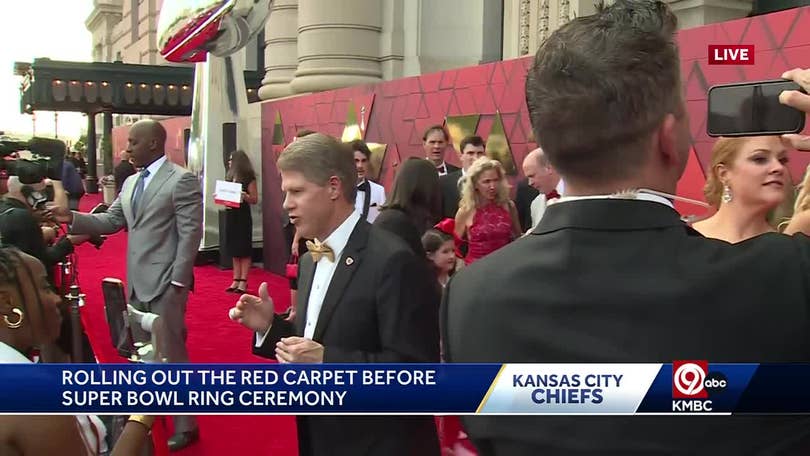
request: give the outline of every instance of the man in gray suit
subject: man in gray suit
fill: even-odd
[[[127,254],[127,280],[129,301],[136,309],[155,313],[161,316],[167,329],[164,347],[168,361],[174,363],[189,362],[186,345],[185,309],[189,291],[193,286],[193,266],[201,239],[203,210],[201,186],[194,174],[167,160],[165,153],[166,131],[160,123],[150,119],[136,122],[129,131],[128,147],[133,163],[141,171],[125,179],[121,192],[105,214],[85,214],[55,207],[51,212],[57,221],[71,224],[71,232],[82,234],[112,234],[126,227],[129,231]],[[194,417],[175,417],[175,434],[169,441],[170,449],[175,450],[188,446],[200,437]]]

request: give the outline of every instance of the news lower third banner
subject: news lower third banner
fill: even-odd
[[[338,414],[376,414],[471,415],[518,414],[543,415],[738,414],[810,414],[810,364],[718,364],[695,360],[662,364],[357,364],[291,365],[271,364],[217,365],[190,364],[168,365],[0,364],[0,414]]]

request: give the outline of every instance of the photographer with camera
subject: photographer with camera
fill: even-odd
[[[16,160],[8,180],[8,191],[0,200],[0,236],[4,244],[16,247],[20,250],[35,257],[45,265],[50,283],[54,282],[55,266],[73,252],[75,246],[89,240],[89,235],[72,235],[60,236],[58,225],[45,220],[42,214],[47,199],[44,193],[46,188],[46,176],[42,173],[46,170],[40,163],[23,160]],[[44,350],[43,355],[51,361],[65,361],[65,353],[70,353],[72,331],[70,327],[70,318],[63,318],[62,334],[57,345],[62,353]],[[51,239],[57,239],[52,245],[48,245]],[[62,308],[65,317],[68,309]]]
[[[45,220],[42,214],[47,200],[44,193],[46,185],[45,178],[39,165],[25,160],[17,160],[15,174],[8,177],[8,191],[0,201],[0,234],[5,244],[12,245],[42,261],[51,276],[53,267],[73,251],[73,247],[82,243],[90,238],[85,235],[69,235],[62,237],[51,246],[47,245],[46,239],[59,239],[59,226],[51,223],[39,228]]]

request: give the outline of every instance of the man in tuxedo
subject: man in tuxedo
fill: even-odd
[[[387,231],[363,221],[354,206],[357,175],[352,152],[347,146],[328,136],[315,134],[298,140],[287,147],[277,161],[286,195],[284,205],[301,236],[308,239],[308,251],[299,261],[299,289],[294,320],[274,314],[266,283],[260,284],[259,297],[244,294],[230,311],[230,318],[256,332],[253,353],[285,363],[368,363],[439,362],[438,312],[439,289],[431,283],[420,283],[425,259],[416,257],[402,240]],[[305,456],[374,454],[411,456],[440,454],[433,417],[299,416],[298,435],[300,454]]]
[[[564,194],[564,182],[551,164],[541,148],[536,148],[525,157],[522,165],[524,173],[528,180],[528,184],[537,190],[538,194],[531,203],[530,207],[532,227],[536,226],[542,217],[549,202],[559,198]]]
[[[530,185],[527,178],[523,178],[517,182],[514,202],[518,213],[518,218],[523,232],[533,227],[531,215],[531,204],[539,194],[539,191]]]
[[[193,267],[202,235],[202,221],[203,211],[201,186],[196,176],[184,168],[169,161],[165,154],[166,131],[160,123],[150,118],[134,123],[129,131],[128,148],[133,164],[142,170],[126,179],[120,194],[104,214],[85,214],[61,208],[52,208],[52,213],[57,221],[71,224],[71,233],[98,235],[112,234],[128,227],[127,268],[127,292],[129,301],[137,310],[158,314],[165,323],[167,331],[164,337],[167,360],[172,363],[187,363],[185,312],[188,295],[194,284]],[[179,450],[198,440],[199,436],[196,420],[190,416],[176,416],[174,420],[176,434],[169,439],[170,450]]]
[[[566,182],[566,196],[549,208],[533,232],[460,271],[451,281],[443,308],[445,352],[451,362],[542,363],[628,363],[704,359],[714,362],[810,362],[810,287],[810,238],[769,233],[736,245],[703,237],[681,221],[670,200],[650,193],[626,191],[643,187],[672,194],[687,164],[690,140],[675,34],[677,19],[663,0],[619,0],[591,16],[576,18],[553,33],[537,53],[526,82],[527,102],[533,127],[546,154]],[[774,454],[803,454],[810,446],[810,418],[796,416],[662,417],[490,416],[466,418],[467,430],[483,455]],[[810,88],[810,72],[785,74]],[[802,99],[810,107],[807,96],[794,91],[785,101]]]
[[[464,176],[471,165],[477,159],[485,156],[485,141],[479,136],[466,136],[460,143],[460,160],[463,167],[440,177],[440,187],[442,194],[442,216],[445,218],[455,218],[460,198],[460,194],[461,180]]]
[[[381,207],[386,201],[385,191],[384,187],[372,181],[368,180],[371,152],[365,142],[361,140],[355,140],[348,143],[353,151],[354,160],[357,173],[357,193],[355,201],[355,209],[360,212],[361,218],[373,223],[379,213]]]
[[[459,168],[451,164],[445,163],[445,152],[449,143],[450,138],[446,130],[440,125],[435,125],[428,127],[423,136],[423,149],[425,153],[426,159],[432,162],[436,168],[438,175],[443,176],[459,170]]]

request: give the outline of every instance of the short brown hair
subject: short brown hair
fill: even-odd
[[[372,158],[371,157],[371,152],[366,143],[363,140],[357,139],[347,143],[352,150],[360,152],[368,159]]]
[[[484,147],[485,145],[483,139],[479,136],[471,135],[473,136],[467,136],[462,139],[459,146],[459,152],[463,153],[465,148],[470,145],[477,147]]]
[[[449,142],[450,138],[448,133],[442,125],[432,125],[426,129],[421,140],[426,141],[428,136],[434,131],[438,131],[442,132],[444,139]]]
[[[280,171],[294,171],[302,173],[307,180],[321,186],[325,186],[331,177],[335,176],[341,181],[343,188],[343,194],[348,202],[354,203],[356,195],[357,173],[354,161],[353,152],[349,147],[332,137],[317,133],[299,139],[287,146],[281,154],[277,162],[277,166]]]
[[[722,164],[728,167],[730,167],[748,138],[741,137],[739,138],[720,138],[713,146],[712,151],[710,167],[707,171],[706,176],[706,183],[704,187],[704,195],[708,203],[712,206],[716,208],[720,206],[723,184],[720,179],[717,170],[718,165]]]
[[[658,0],[617,0],[613,5],[606,7],[600,2],[595,15],[576,18],[556,31],[542,44],[528,73],[526,83],[526,99],[535,136],[554,167],[563,175],[594,182],[605,183],[633,176],[646,159],[645,142],[667,114],[685,115],[682,100],[678,50],[674,35],[678,21],[665,2]]]

